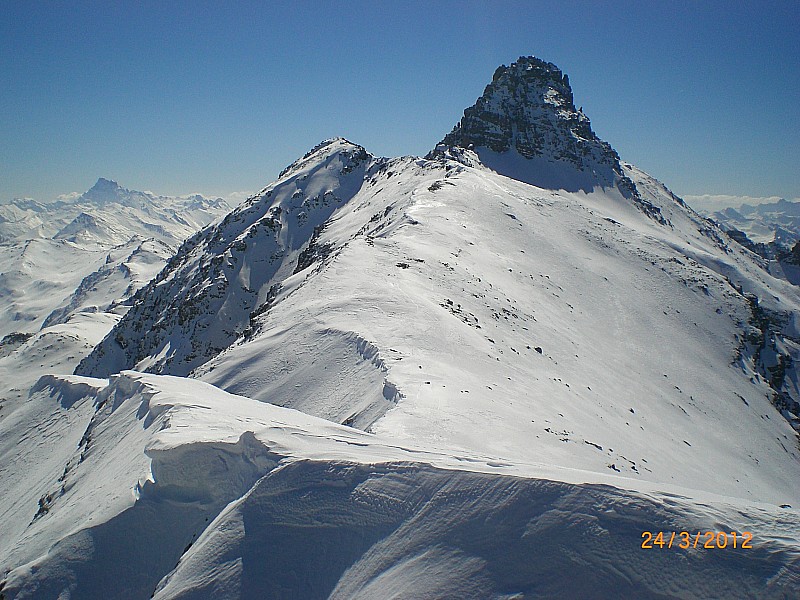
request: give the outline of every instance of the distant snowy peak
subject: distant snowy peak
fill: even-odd
[[[100,177],[95,185],[77,199],[76,204],[87,203],[101,207],[111,204],[115,204],[146,211],[155,205],[166,204],[162,198],[151,193],[127,189],[121,186],[115,181]],[[183,198],[169,198],[170,203],[177,201],[183,205]]]
[[[231,207],[223,198],[208,198],[198,194],[174,197],[127,189],[110,179],[99,178],[93,187],[82,194],[69,195],[53,202],[40,202],[16,199],[8,203],[0,204],[0,242],[20,241],[35,238],[52,238],[90,247],[108,248],[126,243],[133,236],[152,237],[175,247],[190,235],[229,211]]]
[[[484,164],[503,174],[545,187],[571,187],[565,182],[556,180],[567,178],[576,170],[590,175],[602,184],[613,184],[621,173],[618,155],[609,144],[599,139],[592,130],[589,119],[580,109],[576,109],[568,77],[554,65],[534,57],[522,57],[509,66],[500,66],[482,95],[472,107],[465,109],[463,117],[450,134],[444,137],[432,154],[443,153],[453,148],[474,149]],[[575,187],[584,187],[584,181],[577,181]]]
[[[110,204],[118,204],[147,211],[160,208],[178,210],[213,210],[230,208],[222,198],[208,198],[198,194],[174,197],[157,195],[150,192],[145,192],[127,189],[121,186],[115,181],[100,177],[94,186],[74,201],[75,204],[89,203],[93,205],[103,206]]]
[[[84,200],[96,202],[110,202],[117,201],[122,198],[131,194],[131,191],[123,188],[115,181],[100,177],[97,181],[92,188],[91,188],[80,197]]]
[[[768,258],[773,258],[790,249],[800,238],[800,202],[791,202],[781,198],[780,201],[753,206],[744,203],[738,210],[731,207],[713,213],[709,216],[725,230],[732,234],[735,239],[757,253]],[[740,237],[743,233],[747,238]]]

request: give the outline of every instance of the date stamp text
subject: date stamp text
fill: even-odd
[[[732,531],[728,532],[719,531],[693,532],[684,531],[676,532],[656,532],[644,531],[641,536],[643,540],[641,544],[641,549],[671,549],[675,548],[684,549],[694,548],[713,549],[737,548],[752,549],[753,534],[747,531],[739,532]]]

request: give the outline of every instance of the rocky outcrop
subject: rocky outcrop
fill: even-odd
[[[440,144],[445,147],[486,148],[494,152],[503,153],[513,149],[525,158],[544,157],[567,162],[582,170],[605,166],[620,172],[619,157],[609,144],[599,139],[591,129],[590,120],[580,109],[576,109],[568,77],[553,64],[533,57],[522,57],[509,66],[500,66],[482,95],[472,107],[466,109],[462,119]]]

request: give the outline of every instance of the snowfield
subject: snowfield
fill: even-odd
[[[74,377],[45,377],[35,387],[29,405],[38,407],[39,427],[4,437],[3,458],[18,445],[39,473],[62,478],[30,525],[28,507],[13,503],[46,482],[3,473],[2,522],[8,525],[0,547],[0,561],[28,561],[8,573],[3,593],[12,598],[76,597],[80,598],[180,598],[300,597],[309,598],[440,597],[702,597],[790,597],[798,578],[800,519],[797,510],[667,486],[654,486],[612,473],[594,473],[469,453],[439,453],[265,403],[229,394],[202,382],[126,371],[108,381]],[[640,549],[641,531],[754,531],[753,550]],[[43,432],[57,430],[72,440],[73,455],[56,455]]]
[[[113,254],[50,307],[32,309],[30,322],[48,324],[32,338],[10,339],[0,363],[2,384],[13,391],[0,409],[0,599],[67,598],[800,598],[799,293],[796,287],[691,209],[653,177],[622,161],[575,107],[567,78],[552,64],[525,57],[497,71],[481,99],[427,157],[378,158],[341,137],[319,144],[228,215],[196,232],[168,257],[152,246]],[[665,534],[646,549],[647,532]]]

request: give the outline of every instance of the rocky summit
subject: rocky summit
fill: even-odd
[[[480,155],[487,150],[497,153],[515,152],[527,159],[542,157],[571,164],[581,170],[611,169],[617,174],[621,173],[618,155],[609,144],[599,139],[592,130],[589,118],[575,106],[568,76],[553,64],[534,57],[522,57],[508,66],[500,66],[476,103],[465,110],[463,118],[441,142],[439,146],[473,149]]]

